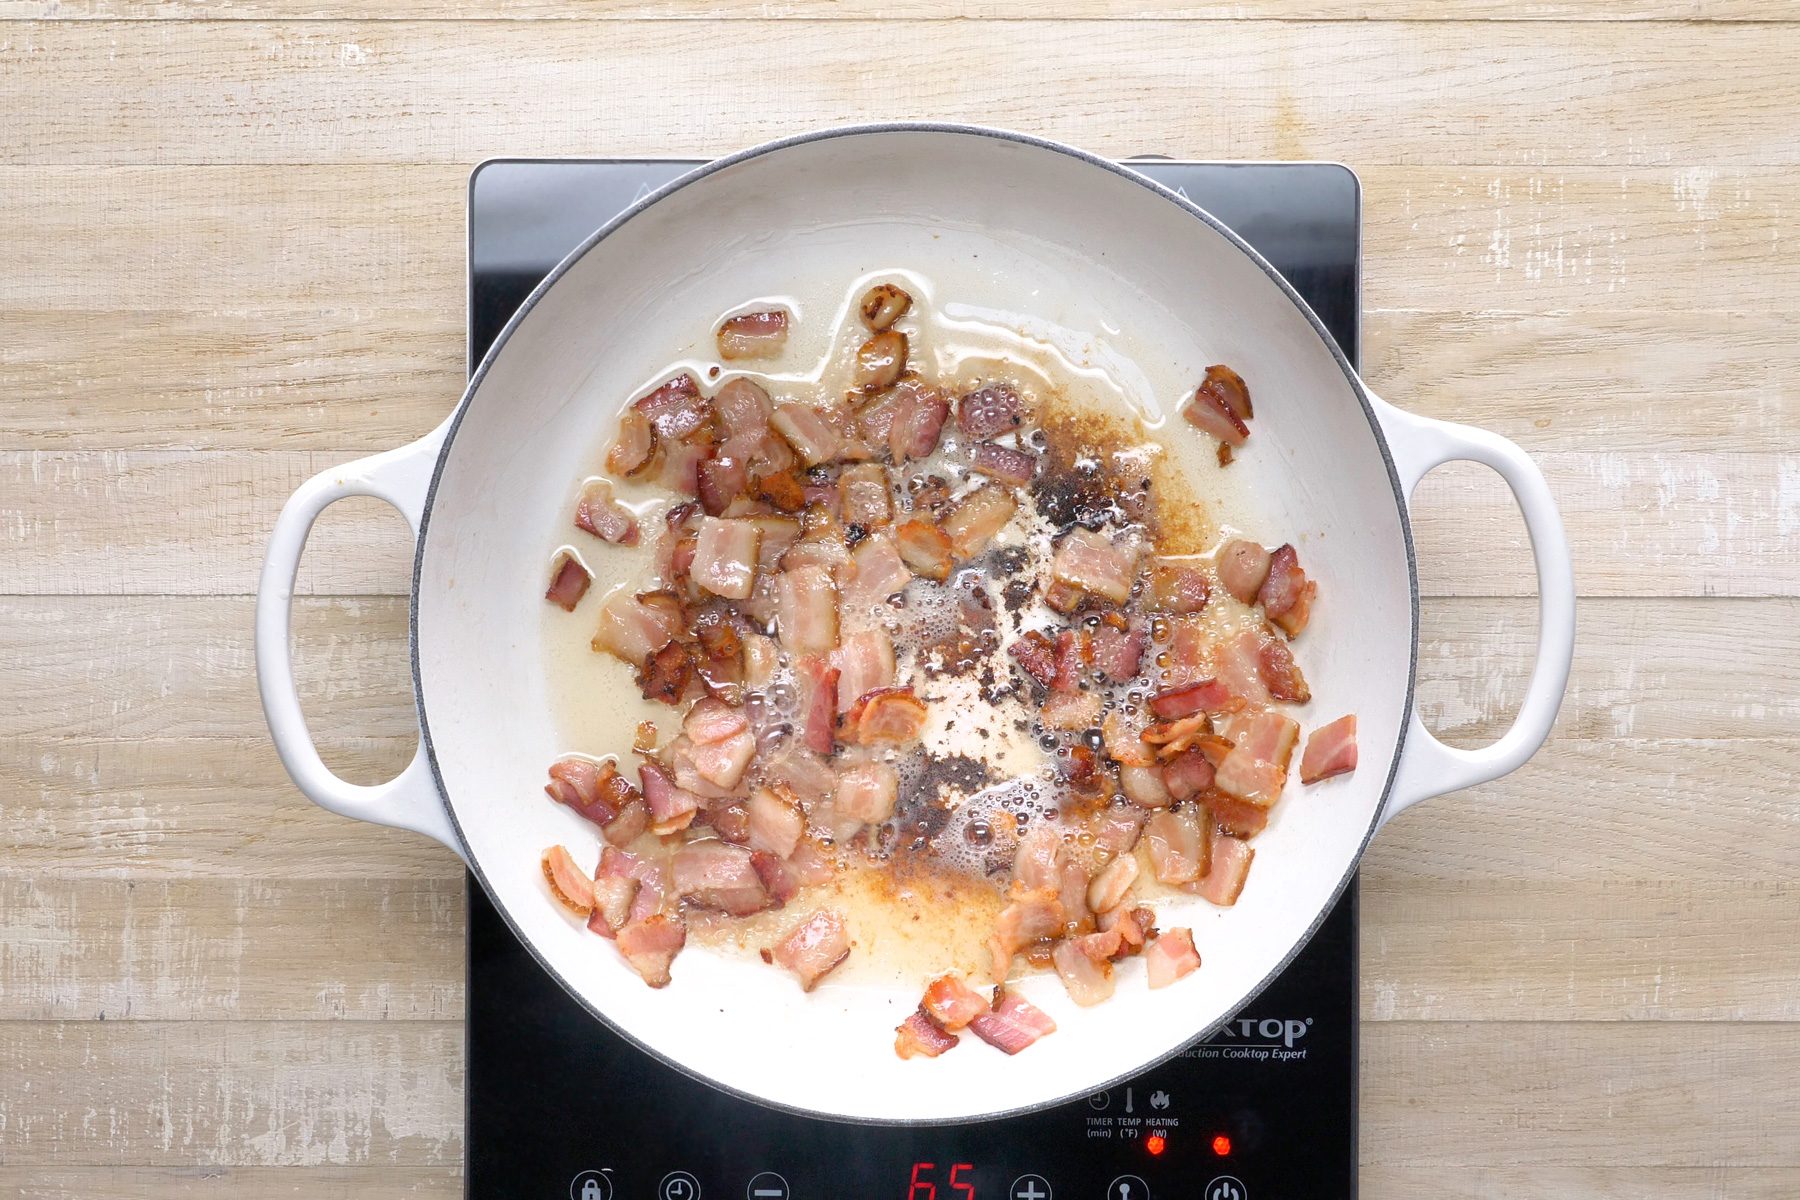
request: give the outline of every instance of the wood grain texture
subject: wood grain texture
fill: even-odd
[[[255,1168],[211,1167],[158,1168],[107,1166],[38,1168],[13,1168],[0,1163],[0,1193],[21,1200],[92,1200],[96,1197],[130,1196],[133,1200],[258,1200],[291,1196],[299,1200],[463,1200],[463,1182],[459,1166],[431,1167],[399,1166]]]

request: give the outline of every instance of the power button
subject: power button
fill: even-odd
[[[1203,1194],[1205,1200],[1247,1200],[1247,1190],[1241,1181],[1232,1176],[1218,1176],[1210,1182]]]

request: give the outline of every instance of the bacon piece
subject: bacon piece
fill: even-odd
[[[1145,947],[1144,956],[1148,985],[1152,990],[1165,987],[1199,968],[1201,960],[1193,942],[1191,930],[1184,928],[1171,928]]]
[[[1270,552],[1260,544],[1244,540],[1232,540],[1220,550],[1217,562],[1217,571],[1222,585],[1229,594],[1242,603],[1253,604],[1269,573],[1271,558]]]
[[[903,389],[898,388],[882,393],[876,398],[863,404],[855,413],[854,424],[856,433],[865,445],[876,448],[889,447],[891,452],[890,439],[897,414],[901,411]]]
[[[1200,713],[1221,713],[1235,710],[1243,705],[1225,685],[1213,678],[1154,693],[1148,701],[1152,713],[1161,720],[1172,720]]]
[[[591,575],[578,559],[565,553],[558,557],[551,583],[544,598],[571,613],[587,591],[591,581]]]
[[[1020,837],[1014,854],[1012,877],[1022,888],[1029,890],[1056,888],[1060,882],[1060,868],[1064,855],[1064,831],[1055,824],[1048,822],[1034,822]]]
[[[1202,619],[1194,616],[1176,616],[1169,621],[1170,639],[1167,651],[1157,660],[1163,664],[1162,682],[1166,690],[1201,681],[1214,675],[1211,665],[1211,638]]]
[[[627,845],[643,834],[650,826],[650,815],[647,805],[639,798],[624,805],[615,816],[602,824],[603,834],[612,844],[620,846]]]
[[[730,439],[766,432],[774,408],[766,390],[748,378],[740,376],[729,380],[720,386],[712,401],[714,408]]]
[[[819,565],[801,565],[784,571],[778,580],[777,595],[777,619],[782,643],[792,653],[799,655],[821,655],[829,653],[838,643],[838,595],[829,572]]]
[[[621,415],[618,437],[608,451],[605,466],[610,473],[620,476],[634,476],[651,464],[656,450],[656,436],[649,418],[636,409],[628,409]]]
[[[969,987],[958,976],[947,974],[934,980],[927,986],[920,1009],[939,1027],[948,1032],[959,1031],[990,1009],[989,1001]]]
[[[1082,690],[1087,681],[1088,671],[1093,659],[1092,638],[1084,630],[1059,630],[1054,640],[1055,672],[1051,685],[1052,691],[1072,693]]]
[[[1096,913],[1106,913],[1119,906],[1127,897],[1140,872],[1139,862],[1134,854],[1121,853],[1094,875],[1088,886],[1087,906]]]
[[[594,906],[588,920],[588,929],[610,939],[615,937],[618,929],[628,922],[631,907],[640,885],[636,879],[603,874],[597,871],[593,886]]]
[[[1210,586],[1205,570],[1178,559],[1160,559],[1152,569],[1151,586],[1157,608],[1175,615],[1195,614],[1203,611],[1210,599]]]
[[[1217,395],[1227,410],[1241,420],[1246,422],[1254,416],[1249,390],[1242,378],[1232,369],[1220,363],[1207,367],[1203,385]]]
[[[895,545],[900,558],[914,574],[941,582],[948,578],[953,562],[952,546],[949,537],[936,526],[926,521],[915,518],[901,523],[895,531]]]
[[[1137,845],[1147,814],[1133,806],[1115,804],[1096,815],[1093,820],[1093,846],[1097,854],[1106,857],[1115,857],[1128,854]]]
[[[832,859],[813,842],[804,839],[789,858],[787,866],[801,886],[814,886],[828,882],[835,876],[835,867]]]
[[[1134,625],[1124,630],[1104,625],[1093,632],[1093,658],[1095,667],[1111,682],[1123,683],[1136,677],[1141,667],[1141,661],[1146,639],[1145,632],[1141,625]]]
[[[833,425],[818,411],[798,403],[784,402],[776,405],[770,420],[771,425],[791,447],[802,463],[808,466],[818,465],[837,457],[842,448],[842,440]]]
[[[632,408],[647,417],[660,443],[684,441],[696,435],[702,435],[714,417],[711,408],[701,393],[698,382],[690,373],[682,372],[632,403]]]
[[[1267,827],[1271,809],[1253,803],[1239,800],[1215,789],[1209,789],[1203,796],[1204,803],[1218,831],[1243,839],[1253,838]]]
[[[1112,967],[1108,957],[1119,941],[1116,933],[1099,933],[1061,941],[1052,949],[1052,962],[1070,997],[1077,1005],[1085,1007],[1096,1005],[1111,997],[1115,989]]]
[[[865,762],[851,766],[839,774],[835,790],[836,809],[843,817],[867,824],[877,824],[892,817],[897,803],[898,775],[895,767],[883,762]]]
[[[1052,692],[1040,712],[1040,718],[1045,727],[1062,730],[1085,730],[1093,728],[1101,719],[1102,699],[1097,693],[1090,691],[1076,692]]]
[[[1162,781],[1169,794],[1176,800],[1188,800],[1211,787],[1216,769],[1203,753],[1198,750],[1189,750],[1171,758],[1161,766]]]
[[[1288,702],[1305,703],[1311,700],[1310,688],[1287,646],[1282,642],[1272,637],[1263,640],[1259,649],[1258,667],[1260,676],[1274,699]]]
[[[747,843],[753,850],[765,851],[783,860],[792,854],[803,836],[805,821],[804,816],[794,796],[776,788],[762,787],[752,793],[746,805],[748,818]]]
[[[838,707],[837,696],[840,674],[837,668],[829,667],[823,658],[808,655],[797,664],[797,674],[803,683],[801,734],[802,744],[814,753],[829,756],[835,748],[834,730]]]
[[[865,611],[885,604],[889,597],[903,590],[914,576],[900,556],[893,538],[884,532],[868,537],[851,552],[850,561],[843,588],[846,603],[854,609]]]
[[[802,511],[806,506],[806,485],[802,476],[791,469],[753,476],[748,486],[749,494],[769,504],[781,512],[794,513]]]
[[[984,442],[976,445],[971,453],[971,467],[976,472],[993,478],[1003,483],[1021,487],[1030,483],[1036,472],[1037,456],[1026,451]]]
[[[1136,555],[1133,550],[1102,534],[1082,527],[1076,527],[1066,535],[1056,549],[1052,562],[1052,579],[1121,605],[1129,600],[1135,577]]]
[[[802,803],[808,806],[830,799],[835,791],[838,776],[820,757],[801,744],[789,742],[765,758],[762,771],[763,781],[770,784],[778,784],[792,792]]]
[[[557,901],[576,915],[586,917],[592,911],[594,901],[592,880],[574,861],[567,849],[558,844],[545,850],[542,856],[542,871],[552,894]]]
[[[677,850],[670,863],[675,893],[694,903],[740,916],[763,910],[770,906],[770,898],[751,860],[751,850],[716,839],[685,843]]]
[[[741,845],[747,844],[749,839],[749,812],[744,801],[715,799],[695,818],[714,830],[722,840]]]
[[[766,359],[779,357],[788,339],[789,313],[784,310],[776,309],[739,314],[726,319],[715,332],[720,358],[729,361],[743,359]]]
[[[660,910],[666,890],[666,879],[661,865],[655,861],[609,846],[603,849],[595,876],[635,880],[638,888],[631,903],[628,920],[641,921]]]
[[[1019,396],[1006,384],[994,383],[963,395],[957,402],[957,426],[967,437],[981,439],[991,438],[1015,431],[1022,424],[1023,404]]]
[[[660,649],[646,656],[640,670],[640,687],[643,698],[672,705],[678,704],[684,697],[695,676],[695,665],[692,645],[685,643],[671,642]]]
[[[1040,631],[1032,630],[1024,634],[1009,647],[1008,652],[1032,678],[1045,687],[1051,687],[1058,679],[1058,661],[1056,645],[1050,638]]]
[[[719,789],[727,791],[735,787],[743,777],[756,752],[756,738],[747,728],[717,742],[693,745],[687,752],[695,770],[702,779]]]
[[[1129,719],[1116,709],[1106,714],[1102,722],[1103,746],[1109,758],[1121,765],[1149,767],[1155,765],[1156,759],[1153,749],[1141,738],[1142,731],[1137,718]]]
[[[1311,605],[1317,594],[1317,584],[1306,577],[1298,562],[1297,553],[1291,545],[1285,544],[1272,553],[1268,574],[1259,590],[1258,597],[1268,618],[1291,638],[1297,636],[1308,623]]]
[[[1300,766],[1300,779],[1303,784],[1311,784],[1327,778],[1352,772],[1357,765],[1356,717],[1353,713],[1317,729],[1309,736]]]
[[[749,724],[748,716],[742,708],[736,708],[709,697],[696,702],[684,718],[683,731],[691,741],[702,744],[722,741],[747,729]]]
[[[910,294],[892,283],[882,283],[871,287],[862,297],[858,305],[859,316],[865,326],[877,333],[886,330],[908,311],[912,302]]]
[[[775,961],[799,977],[804,991],[810,992],[820,979],[833,970],[847,958],[851,947],[843,916],[831,909],[821,909],[791,931],[772,951]]]
[[[1285,782],[1288,765],[1300,729],[1294,721],[1279,713],[1263,711],[1248,721],[1234,748],[1218,766],[1213,786],[1232,797],[1267,808],[1277,802]]]
[[[1154,931],[1154,913],[1144,906],[1128,909],[1122,905],[1100,917],[1102,931],[1116,931],[1119,935],[1121,955],[1127,955],[1135,952],[1143,947]]]
[[[799,893],[802,885],[797,873],[787,861],[767,851],[755,850],[752,854],[752,864],[773,902],[773,907],[783,907]]]
[[[1120,766],[1119,771],[1120,787],[1126,796],[1141,807],[1150,808],[1167,808],[1175,799],[1165,784],[1160,769],[1149,766]]]
[[[903,1059],[918,1057],[934,1058],[957,1046],[959,1039],[938,1027],[924,1010],[920,1009],[911,1015],[896,1028],[895,1048],[897,1055]]]
[[[732,456],[721,455],[698,463],[696,475],[696,490],[704,511],[713,516],[722,515],[743,490],[748,479],[748,468],[744,462]]]
[[[839,670],[837,698],[839,712],[848,712],[861,697],[871,691],[893,685],[896,671],[895,651],[892,640],[885,630],[876,628],[859,631],[844,638],[839,647],[831,652],[829,662]]]
[[[1027,888],[1015,882],[1009,893],[1009,902],[997,916],[994,934],[990,942],[994,963],[994,978],[1003,979],[1008,975],[1013,956],[1038,940],[1059,935],[1063,929],[1065,914],[1056,887]]]
[[[1155,877],[1161,882],[1174,885],[1185,884],[1201,878],[1207,873],[1210,856],[1208,841],[1211,832],[1192,805],[1185,805],[1180,810],[1160,810],[1147,821],[1144,832]]]
[[[949,413],[949,402],[939,391],[921,386],[908,387],[904,382],[895,391],[894,411],[889,428],[887,443],[895,463],[929,457],[936,449],[941,432]]]
[[[885,468],[877,463],[862,463],[844,469],[839,478],[841,513],[845,523],[871,529],[888,524],[892,519],[892,506],[889,482]]]
[[[989,1012],[973,1019],[968,1027],[978,1038],[1010,1055],[1014,1055],[1056,1030],[1055,1021],[1015,993],[996,986]]]
[[[1233,380],[1238,377],[1227,368],[1215,366],[1208,368],[1206,378],[1197,388],[1190,402],[1181,412],[1188,421],[1225,445],[1234,447],[1243,445],[1249,434],[1248,426],[1236,410],[1236,396],[1224,379],[1214,372],[1227,372]],[[1247,412],[1247,390],[1243,390],[1244,407]]]
[[[649,808],[652,821],[651,830],[663,837],[687,827],[701,806],[701,798],[690,791],[677,786],[665,768],[657,763],[647,761],[639,765],[639,777],[643,797]]]
[[[1234,637],[1218,644],[1212,651],[1212,665],[1215,678],[1249,707],[1265,707],[1272,698],[1262,678],[1262,646],[1264,635],[1254,630],[1243,630]]]
[[[640,920],[635,919],[620,928],[617,935],[617,946],[629,964],[649,986],[660,989],[670,982],[670,967],[674,958],[685,945],[686,927],[679,919],[656,913]]]
[[[1243,888],[1256,851],[1248,844],[1234,837],[1221,835],[1213,838],[1209,871],[1199,885],[1189,888],[1216,906],[1234,906]]]
[[[928,718],[927,706],[915,696],[912,687],[889,687],[872,690],[858,699],[845,717],[846,730],[858,744],[869,745],[885,743],[901,744],[916,740],[922,732]]]
[[[667,445],[662,457],[657,482],[668,489],[690,497],[697,496],[699,466],[711,456],[711,444],[700,442],[680,442]]]
[[[612,496],[611,486],[605,479],[593,479],[585,486],[577,503],[575,523],[578,528],[610,543],[631,546],[639,542],[638,524],[632,512],[616,502]]]
[[[761,531],[754,523],[744,520],[702,516],[698,522],[696,547],[689,575],[694,583],[718,596],[736,600],[748,599],[754,588]]]
[[[892,386],[899,380],[906,367],[908,352],[908,341],[905,334],[890,328],[876,333],[860,346],[857,352],[854,375],[856,386],[869,394]]]
[[[639,793],[618,771],[615,763],[610,760],[597,763],[585,759],[570,757],[558,761],[549,768],[550,779],[545,788],[546,793],[555,801],[574,809],[587,819],[603,827],[610,825],[627,805],[640,798]]]

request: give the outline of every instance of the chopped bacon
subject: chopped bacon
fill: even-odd
[[[1262,677],[1262,645],[1265,635],[1255,630],[1242,630],[1234,637],[1215,646],[1211,654],[1214,677],[1249,707],[1265,707],[1272,698]]]
[[[773,639],[761,634],[750,634],[742,637],[742,650],[744,683],[751,688],[762,688],[772,680],[779,661],[779,650]]]
[[[749,840],[749,813],[746,802],[715,800],[697,816],[696,820],[713,829],[722,839],[740,845],[747,844]]]
[[[639,543],[639,532],[637,521],[631,511],[612,499],[611,485],[603,479],[594,479],[586,485],[577,503],[575,523],[578,528],[610,543],[630,546]]]
[[[591,575],[578,559],[565,553],[559,556],[550,586],[544,597],[568,612],[572,612],[587,591],[591,581]]]
[[[1235,540],[1226,544],[1218,554],[1217,571],[1222,585],[1229,594],[1242,603],[1253,604],[1269,573],[1271,558],[1270,552],[1258,543],[1244,540]]]
[[[1266,807],[1273,805],[1280,796],[1299,729],[1294,721],[1280,713],[1264,712],[1255,715],[1246,723],[1233,749],[1218,766],[1213,786],[1230,796]]]
[[[641,693],[645,699],[673,705],[677,704],[683,699],[695,677],[695,662],[692,644],[672,642],[646,656],[639,672]]]
[[[880,394],[877,398],[869,401],[856,410],[854,424],[856,433],[863,443],[872,448],[889,447],[891,452],[890,439],[897,415],[901,410],[904,391],[899,387]]]
[[[726,319],[717,330],[716,339],[720,357],[728,361],[742,359],[763,359],[779,357],[788,338],[789,314],[784,310],[776,309],[741,314]]]
[[[893,519],[890,486],[886,469],[877,463],[861,463],[845,469],[839,477],[841,511],[844,523],[871,528],[886,525]]]
[[[752,864],[765,888],[773,901],[773,907],[783,907],[798,894],[802,885],[798,873],[787,861],[768,851],[754,850],[752,854]]]
[[[697,904],[741,916],[767,908],[771,900],[753,865],[749,849],[722,841],[706,840],[685,843],[675,853],[671,861],[672,881],[677,894]]]
[[[763,766],[763,777],[766,782],[777,783],[790,790],[804,803],[808,805],[829,799],[835,791],[838,776],[820,757],[801,744],[797,745],[791,742],[767,758]]]
[[[649,419],[660,439],[683,439],[701,430],[712,417],[711,409],[702,395],[698,382],[690,373],[682,372],[633,402],[632,408]]]
[[[1184,928],[1171,928],[1145,947],[1144,955],[1148,986],[1153,989],[1165,987],[1200,967],[1201,960],[1193,942],[1191,930]]]
[[[748,466],[741,460],[731,456],[721,455],[702,462],[697,466],[696,485],[698,497],[705,511],[712,516],[722,515],[744,489],[748,476]]]
[[[693,745],[688,752],[695,770],[704,780],[722,790],[733,789],[743,777],[756,751],[756,737],[747,728],[717,742]]]
[[[692,742],[703,744],[722,741],[747,729],[749,724],[748,716],[743,709],[733,707],[709,697],[697,701],[684,718],[683,731]]]
[[[1196,749],[1191,749],[1173,757],[1161,766],[1163,785],[1175,800],[1188,800],[1212,786],[1215,770],[1212,764],[1203,753]]]
[[[1063,538],[1053,555],[1052,574],[1055,580],[1118,604],[1124,604],[1130,597],[1136,570],[1136,555],[1133,549],[1100,533],[1077,526]]]
[[[1021,835],[1014,854],[1012,878],[1024,888],[1031,890],[1056,887],[1060,879],[1060,866],[1064,856],[1064,833],[1056,824],[1048,822],[1035,822]]]
[[[801,565],[784,571],[778,580],[777,595],[778,627],[783,644],[792,653],[800,655],[820,655],[829,653],[838,643],[838,595],[830,574],[825,568],[815,565]]]
[[[796,799],[787,789],[764,787],[755,789],[746,803],[747,817],[747,844],[754,850],[766,851],[784,860],[793,853],[804,833],[805,818]]]
[[[567,849],[558,844],[545,850],[542,856],[542,871],[552,894],[558,902],[578,916],[586,917],[592,911],[594,900],[592,880],[574,861]]]
[[[986,442],[975,445],[971,455],[971,466],[974,471],[1010,485],[1024,486],[1030,483],[1036,471],[1037,457],[1030,452]]]
[[[652,831],[664,836],[677,832],[690,824],[696,811],[701,807],[701,798],[689,791],[677,786],[664,767],[657,763],[647,761],[639,765],[639,777],[643,797],[649,808],[652,821]]]
[[[1013,432],[1023,423],[1023,405],[1019,396],[1004,383],[995,383],[963,395],[957,402],[957,424],[962,433],[971,438],[986,439]]]
[[[895,1051],[901,1059],[921,1057],[934,1058],[957,1046],[959,1039],[936,1025],[924,1010],[920,1009],[912,1014],[896,1028]]]
[[[1091,691],[1075,692],[1053,692],[1041,710],[1041,721],[1046,727],[1064,730],[1085,730],[1093,728],[1100,720],[1103,705],[1100,695]]]
[[[1144,833],[1154,874],[1159,881],[1168,884],[1183,884],[1202,878],[1207,872],[1209,860],[1208,840],[1210,832],[1192,805],[1186,805],[1178,810],[1162,810],[1153,815],[1145,826]]]
[[[593,885],[594,905],[588,920],[589,930],[608,938],[616,937],[616,932],[629,920],[630,908],[641,885],[635,878],[597,873]]]
[[[791,469],[753,476],[748,486],[750,494],[766,502],[781,512],[798,513],[806,507],[805,483],[803,477]]]
[[[1146,639],[1144,628],[1135,624],[1123,631],[1105,624],[1093,632],[1093,657],[1095,666],[1110,682],[1123,683],[1136,677],[1141,667],[1141,661]]]
[[[1032,678],[1045,687],[1053,686],[1058,677],[1058,661],[1056,645],[1050,638],[1040,631],[1033,630],[1025,633],[1010,646],[1008,652]]]
[[[765,432],[774,409],[768,393],[752,380],[744,377],[736,377],[722,384],[713,398],[713,406],[730,439]]]
[[[1220,835],[1212,839],[1210,869],[1198,886],[1192,889],[1213,904],[1226,907],[1234,905],[1242,890],[1255,854],[1254,848],[1234,837]]]
[[[891,283],[882,283],[871,287],[860,299],[858,309],[860,318],[866,327],[876,332],[884,331],[893,325],[911,307],[912,297],[906,291]]]
[[[1123,905],[1101,916],[1102,931],[1116,930],[1119,935],[1122,954],[1130,954],[1143,947],[1154,931],[1154,913],[1146,907],[1137,907],[1128,910]]]
[[[933,980],[927,987],[920,1008],[939,1027],[949,1032],[954,1032],[965,1028],[972,1020],[989,1011],[990,1005],[987,999],[969,987],[956,975],[948,974]]]
[[[894,385],[900,378],[905,369],[908,355],[908,340],[902,332],[887,329],[876,333],[860,346],[856,354],[855,373],[855,384],[865,392],[873,393]]]
[[[1026,888],[1015,882],[1009,894],[1009,902],[998,915],[991,945],[994,961],[994,978],[1003,980],[1009,972],[1012,957],[1038,940],[1059,935],[1063,929],[1065,913],[1056,888],[1050,887]]]
[[[1094,875],[1088,886],[1087,906],[1096,913],[1106,913],[1119,906],[1127,897],[1140,872],[1138,857],[1129,853],[1121,853]]]
[[[1060,941],[1052,950],[1052,962],[1070,997],[1076,1004],[1085,1007],[1101,1003],[1112,996],[1115,986],[1109,955],[1118,945],[1117,933],[1098,933]]]
[[[1195,616],[1178,616],[1169,620],[1170,640],[1166,652],[1157,659],[1163,667],[1162,680],[1164,687],[1170,689],[1201,681],[1215,674],[1210,665],[1211,637],[1203,619]]]
[[[1126,765],[1119,768],[1120,786],[1125,795],[1135,803],[1146,808],[1166,808],[1175,800],[1164,782],[1161,771],[1155,767]]]
[[[639,798],[639,793],[618,771],[612,760],[596,763],[586,759],[570,757],[555,762],[548,770],[550,779],[544,790],[553,800],[574,809],[587,819],[604,827],[610,824],[628,804]]]
[[[889,428],[887,443],[895,463],[929,457],[936,449],[941,432],[949,413],[949,401],[935,389],[907,386],[903,383],[895,392],[894,410]]]
[[[604,848],[596,872],[596,877],[627,878],[636,881],[639,885],[631,904],[628,920],[641,921],[660,910],[666,890],[666,880],[662,866],[656,861],[609,846]]]
[[[834,910],[822,908],[790,932],[773,950],[774,961],[798,975],[804,991],[811,991],[818,981],[844,961],[850,953],[850,941],[843,917]]]
[[[792,448],[803,464],[811,466],[826,462],[837,456],[842,448],[842,441],[835,427],[818,411],[798,403],[784,402],[776,405],[769,423]]]
[[[1053,691],[1073,693],[1082,690],[1087,681],[1088,670],[1093,660],[1092,638],[1085,630],[1064,630],[1058,632],[1054,641],[1055,673],[1051,686]]]
[[[698,474],[700,465],[710,456],[710,446],[704,443],[683,442],[669,445],[663,454],[657,480],[661,485],[686,496],[693,497],[698,495]]]
[[[694,558],[690,570],[691,580],[709,592],[728,599],[743,600],[749,598],[754,588],[761,531],[757,525],[747,520],[702,516],[699,520]]]
[[[1242,378],[1232,368],[1219,364],[1207,367],[1202,387],[1209,389],[1220,398],[1226,409],[1241,420],[1246,422],[1254,416],[1249,390]]]
[[[922,732],[928,718],[927,706],[915,696],[912,687],[890,687],[872,690],[859,698],[845,716],[845,728],[858,744],[905,743],[916,740]]]
[[[979,1038],[1009,1055],[1014,1055],[1056,1030],[1055,1021],[1014,992],[1007,991],[1004,987],[996,987],[989,1012],[972,1020],[968,1028]]]
[[[895,545],[900,558],[915,574],[941,582],[948,578],[953,562],[953,552],[949,537],[935,525],[915,517],[900,524],[895,531]]]
[[[847,604],[856,610],[868,610],[884,604],[890,596],[903,590],[914,576],[900,556],[893,538],[884,532],[867,538],[852,551],[843,590]]]
[[[868,824],[876,824],[891,818],[895,809],[898,793],[898,773],[892,765],[881,762],[865,762],[849,767],[839,775],[835,791],[836,808],[842,816]]]
[[[650,824],[650,814],[647,806],[640,798],[625,804],[615,816],[603,823],[602,828],[605,836],[612,844],[621,846],[629,844],[646,831]]]
[[[1132,806],[1115,804],[1095,816],[1093,828],[1093,845],[1096,852],[1104,856],[1118,856],[1130,853],[1139,841],[1146,814]]]
[[[1202,713],[1168,722],[1162,722],[1148,726],[1139,735],[1142,741],[1157,748],[1157,759],[1165,761],[1203,744],[1210,735],[1211,719]]]
[[[1263,640],[1259,650],[1259,672],[1272,697],[1277,700],[1306,704],[1311,698],[1310,688],[1287,646],[1278,639],[1271,637]]]
[[[1272,554],[1267,578],[1262,583],[1258,597],[1268,618],[1292,638],[1298,635],[1308,623],[1311,605],[1317,594],[1317,584],[1306,577],[1298,562],[1297,553],[1291,545],[1284,544]]]
[[[1190,422],[1227,446],[1242,446],[1249,436],[1249,430],[1238,410],[1237,393],[1232,390],[1224,377],[1215,373],[1223,372],[1234,381],[1238,377],[1226,367],[1214,366],[1208,368],[1205,379],[1197,388],[1191,401],[1181,412]],[[1248,394],[1239,379],[1237,387],[1243,394],[1243,414],[1248,415]]]
[[[686,927],[679,919],[656,913],[641,919],[635,919],[621,927],[617,934],[617,946],[629,964],[649,986],[660,989],[670,982],[670,967],[674,958],[685,945]]]
[[[979,554],[1012,519],[1017,509],[1017,502],[1009,491],[988,483],[961,499],[943,521],[942,528],[949,538],[956,557],[965,560]]]
[[[883,629],[866,629],[845,637],[839,647],[831,652],[829,660],[840,672],[837,693],[838,710],[847,713],[861,697],[871,691],[894,685],[896,669],[895,651],[891,637]]]
[[[1198,713],[1220,713],[1234,710],[1242,704],[1224,684],[1215,679],[1208,679],[1157,692],[1150,697],[1148,703],[1153,715],[1162,720],[1172,720]]]
[[[649,418],[636,409],[627,409],[620,418],[618,438],[608,450],[606,461],[607,470],[615,476],[633,476],[652,463],[656,447],[656,436]]]
[[[1317,729],[1309,736],[1300,766],[1300,779],[1303,784],[1311,784],[1327,778],[1351,772],[1357,767],[1356,717],[1353,713]]]
[[[1151,586],[1158,608],[1171,614],[1184,615],[1202,612],[1210,599],[1210,586],[1205,570],[1179,559],[1162,559],[1154,566],[1151,576]]]
[[[1122,765],[1149,767],[1155,764],[1156,758],[1153,749],[1141,738],[1142,730],[1137,718],[1128,719],[1116,709],[1106,714],[1102,722],[1103,746],[1109,758]]]
[[[1243,839],[1253,838],[1267,827],[1271,809],[1239,800],[1215,789],[1210,789],[1201,797],[1218,831]]]
[[[809,656],[801,659],[797,666],[797,673],[804,685],[802,703],[801,740],[806,748],[819,755],[830,755],[835,748],[834,728],[838,710],[837,697],[840,674],[837,668],[828,666],[822,658]]]

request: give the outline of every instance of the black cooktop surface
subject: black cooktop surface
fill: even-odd
[[[1357,933],[1355,884],[1291,966],[1218,1034],[1123,1086],[1044,1112],[974,1124],[900,1128],[851,1125],[775,1111],[713,1089],[641,1052],[590,1015],[539,967],[470,879],[467,1075],[467,1195],[474,1200],[1064,1200],[1350,1200],[1356,1195]],[[634,200],[696,165],[692,162],[496,160],[475,172],[469,195],[470,365],[476,363],[529,291],[584,237]],[[1207,209],[1249,241],[1296,286],[1355,363],[1358,351],[1360,188],[1350,171],[1328,164],[1205,164],[1159,160],[1131,164]]]

